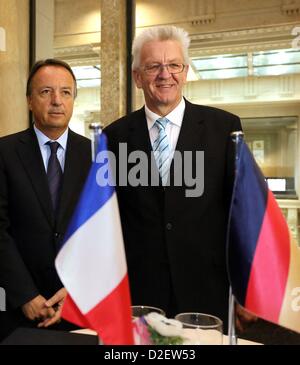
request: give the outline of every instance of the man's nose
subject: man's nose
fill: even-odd
[[[168,69],[167,65],[161,65],[158,75],[161,78],[168,78],[172,75],[171,74]]]
[[[60,95],[59,91],[53,91],[52,96],[51,103],[54,105],[61,105],[62,103],[61,95]]]

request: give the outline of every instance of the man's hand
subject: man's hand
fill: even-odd
[[[45,304],[45,308],[55,308],[55,312],[53,316],[49,318],[47,318],[43,321],[38,324],[38,327],[45,327],[45,328],[50,326],[61,321],[61,311],[63,303],[67,294],[67,292],[65,288],[61,288],[60,290],[56,292],[53,296],[44,303]]]
[[[256,316],[249,312],[239,304],[236,304],[235,310],[236,314],[236,321],[235,319],[236,328],[240,331],[238,332],[243,332],[247,326],[249,324],[257,321],[258,318]]]
[[[51,306],[45,307],[46,300],[42,295],[38,295],[30,301],[26,303],[22,306],[22,310],[24,314],[28,319],[32,321],[37,320],[46,320],[44,319],[49,318],[54,317],[55,313],[54,309]]]

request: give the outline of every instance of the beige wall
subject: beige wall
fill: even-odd
[[[254,27],[270,26],[272,24],[283,24],[299,19],[299,14],[300,0],[192,0],[136,0],[137,11],[136,24],[137,28],[165,24],[180,24],[192,34],[223,31],[235,29],[247,29]]]
[[[22,130],[28,126],[28,115],[25,95],[26,87],[26,82],[28,73],[29,45],[29,0],[0,0],[0,27],[5,28],[6,38],[6,52],[0,52],[0,136]]]
[[[101,0],[55,0],[55,33],[54,44],[56,48],[65,47],[77,46],[89,44],[98,44],[100,41],[100,37],[101,19],[100,14]]]

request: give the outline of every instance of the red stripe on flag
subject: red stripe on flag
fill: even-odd
[[[128,276],[126,274],[123,279],[117,287],[106,297],[102,301],[86,314],[82,314],[70,296],[68,295],[65,300],[62,311],[62,317],[67,320],[78,325],[78,326],[95,330],[99,335],[103,343],[109,345],[130,345],[134,344],[133,337],[133,330],[131,309],[131,302],[129,292]]]
[[[284,297],[290,262],[290,238],[288,228],[282,213],[275,200],[273,195],[269,190],[266,209],[252,264],[247,290],[245,308],[263,318],[272,322],[278,323],[280,313]]]
[[[89,328],[90,325],[70,296],[69,294],[68,294],[64,302],[61,315],[64,319],[77,325],[80,327],[85,328]]]
[[[130,345],[134,344],[133,337],[133,330],[131,309],[131,304],[129,292],[128,276],[126,274],[123,279],[117,287],[95,307],[91,311],[86,314],[86,317],[91,324],[94,324],[92,329],[96,330],[104,344],[111,345]]]

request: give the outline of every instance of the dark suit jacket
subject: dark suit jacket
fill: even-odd
[[[54,266],[54,261],[64,234],[88,172],[91,160],[91,149],[89,140],[69,130],[62,187],[61,200],[58,214],[55,220],[52,208],[46,173],[35,132],[32,128],[25,131],[4,137],[0,139],[0,287],[5,288],[7,301],[7,312],[0,312],[0,336],[3,336],[16,327],[23,316],[20,311],[21,306],[39,294],[49,298],[62,287]]]
[[[193,151],[193,169],[195,173],[195,150],[204,151],[204,193],[201,197],[187,198],[185,194],[186,185],[179,187],[173,186],[174,166],[171,166],[171,179],[169,187],[144,187],[118,186],[117,191],[122,223],[133,304],[152,305],[166,310],[169,314],[174,315],[174,310],[178,312],[193,311],[215,314],[223,319],[226,326],[227,320],[228,284],[226,267],[225,244],[228,211],[234,175],[234,150],[230,135],[232,131],[241,129],[240,121],[238,117],[222,110],[192,104],[186,101],[186,107],[182,125],[176,148],[177,151]],[[144,107],[105,128],[111,150],[118,155],[118,142],[127,143],[128,153],[137,150],[145,151],[149,157],[152,149],[147,126]],[[176,303],[175,309],[169,306],[173,295]]]

